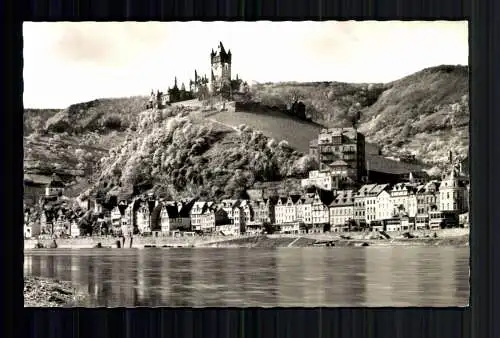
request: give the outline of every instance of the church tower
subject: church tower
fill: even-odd
[[[217,51],[212,50],[210,57],[211,57],[211,74],[210,89],[213,95],[217,96],[220,95],[221,97],[229,99],[231,96],[231,51],[226,52],[222,42],[220,42]]]

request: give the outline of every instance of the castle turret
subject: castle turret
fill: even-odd
[[[226,52],[222,42],[220,42],[218,48],[217,52],[212,51],[210,56],[211,58],[211,85],[210,87],[213,95],[220,95],[225,98],[229,98],[231,95],[231,51]]]

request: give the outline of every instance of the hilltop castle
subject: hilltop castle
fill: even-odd
[[[231,83],[231,51],[226,52],[222,43],[220,42],[216,53],[213,49],[210,55],[211,61],[211,73],[210,90],[213,96],[220,96],[228,99],[232,96]]]
[[[177,84],[177,77],[175,77],[174,85],[172,88],[168,88],[166,92],[162,92],[158,90],[156,92],[152,91],[150,97],[146,105],[148,109],[155,108],[161,109],[170,103],[192,99],[196,97],[201,100],[206,99],[210,96],[226,99],[231,99],[233,92],[239,91],[242,82],[237,75],[235,80],[231,80],[231,50],[226,51],[221,41],[216,52],[212,49],[210,54],[211,68],[211,76],[209,81],[206,75],[200,76],[195,69],[194,78],[189,81],[189,87],[187,91],[184,84],[182,84],[180,90]]]

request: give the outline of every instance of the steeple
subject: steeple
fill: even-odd
[[[174,88],[178,88],[177,83],[177,78],[175,75],[174,84]]]

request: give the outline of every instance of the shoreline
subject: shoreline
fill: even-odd
[[[73,307],[84,306],[90,295],[84,292],[82,288],[73,284],[72,282],[34,276],[24,276],[24,307]]]
[[[378,238],[372,233],[359,233],[343,234],[333,233],[311,234],[298,234],[246,235],[232,237],[228,236],[186,237],[175,238],[171,237],[147,237],[133,236],[132,248],[136,249],[149,248],[212,248],[235,247],[269,248],[288,247],[307,247],[330,246],[346,247],[367,246],[432,246],[436,247],[443,246],[469,246],[469,229],[447,229],[439,231],[413,232],[416,238],[404,238],[403,233],[391,234],[390,238]],[[116,242],[118,238],[108,237],[83,237],[85,238],[62,239],[56,239],[59,249],[95,249],[99,242],[102,248],[117,248]],[[51,240],[34,240],[30,239],[24,241],[24,250],[37,250],[35,247],[38,242],[42,243],[45,249],[50,249]],[[123,248],[129,248],[130,239],[128,237]],[[437,233],[437,237],[433,237],[433,232]]]

